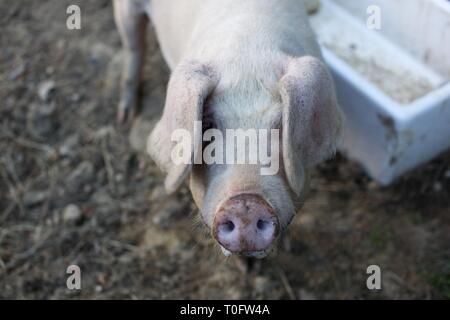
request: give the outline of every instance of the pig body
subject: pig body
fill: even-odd
[[[337,105],[332,81],[323,63],[320,50],[309,24],[303,0],[287,0],[115,0],[115,16],[126,52],[122,97],[119,108],[119,118],[123,120],[133,109],[142,68],[146,17],[151,17],[165,58],[172,71],[163,114],[148,140],[148,151],[160,168],[167,173],[165,185],[169,192],[175,191],[186,178],[190,177],[190,189],[204,221],[220,245],[228,252],[262,257],[268,253],[280,231],[286,228],[296,212],[302,205],[310,168],[334,152],[341,128],[342,116]],[[281,134],[270,151],[279,150],[280,169],[274,175],[261,175],[261,164],[212,164],[174,163],[172,151],[174,147],[171,137],[174,130],[183,129],[192,135],[191,147],[192,159],[206,147],[201,136],[209,127],[224,133],[229,129],[279,129]],[[202,121],[204,130],[195,130],[194,121]],[[314,8],[316,1],[307,1],[307,7]]]
[[[183,60],[218,61],[223,62],[218,67],[226,68],[233,65],[238,70],[228,70],[231,79],[226,79],[225,74],[221,74],[221,81],[236,81],[236,76],[250,72],[252,76],[259,76],[263,79],[267,79],[267,63],[276,64],[277,57],[281,52],[290,53],[297,56],[306,55],[320,56],[320,51],[309,25],[307,16],[301,0],[260,1],[256,0],[241,1],[237,0],[222,1],[218,0],[203,0],[177,1],[151,0],[148,11],[154,24],[164,58],[172,69]],[[255,70],[256,66],[262,70]]]

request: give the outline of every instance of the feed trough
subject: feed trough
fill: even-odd
[[[346,116],[346,126],[341,150],[350,158],[357,161],[365,168],[369,175],[385,186],[389,184],[405,172],[433,158],[450,147],[450,2],[446,0],[361,0],[357,1],[339,0],[322,0],[320,9],[310,19],[323,51],[324,57],[332,72],[336,85],[339,101]],[[378,13],[380,28],[369,28],[366,21]]]

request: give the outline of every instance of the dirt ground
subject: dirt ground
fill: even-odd
[[[450,152],[411,173],[391,187],[380,187],[366,176],[360,167],[341,156],[320,166],[313,175],[311,195],[305,207],[294,220],[275,255],[259,263],[248,263],[235,258],[225,258],[202,225],[196,222],[197,211],[186,186],[174,196],[168,197],[163,190],[163,176],[146,154],[138,151],[143,143],[143,133],[159,115],[169,74],[152,32],[149,36],[142,117],[148,122],[138,120],[132,128],[115,125],[115,109],[118,98],[117,86],[121,63],[120,42],[113,20],[110,0],[21,0],[1,0],[0,8],[0,298],[87,299],[123,298],[127,299],[210,298],[329,299],[365,299],[450,298]],[[369,291],[366,286],[366,267],[372,264],[380,265],[382,272],[382,291]],[[82,290],[69,291],[66,287],[66,267],[72,264],[80,265],[82,273]],[[66,7],[71,4],[79,4],[82,11],[82,30],[66,29]]]

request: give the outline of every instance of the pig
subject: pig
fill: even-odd
[[[163,114],[148,138],[147,149],[159,168],[166,173],[165,186],[168,193],[174,193],[187,179],[194,200],[200,211],[202,220],[226,255],[233,254],[261,258],[267,256],[304,202],[309,183],[309,174],[313,167],[333,155],[340,140],[343,124],[343,116],[337,102],[333,81],[323,59],[320,48],[308,21],[307,12],[317,9],[319,1],[280,0],[114,0],[114,15],[125,51],[125,58],[121,97],[118,109],[118,120],[125,121],[134,115],[138,89],[142,73],[145,49],[145,33],[148,17],[153,23],[163,55],[171,71]],[[273,141],[280,164],[276,174],[261,175],[261,163],[229,164],[225,163],[199,164],[193,159],[206,147],[201,134],[212,128],[224,133],[229,129],[276,129],[280,131],[279,140]],[[172,135],[179,128],[190,135],[189,163],[174,163],[172,151],[175,145]],[[200,120],[202,124],[201,130],[195,130],[195,124]]]

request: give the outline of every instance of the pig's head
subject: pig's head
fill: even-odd
[[[174,192],[190,174],[190,188],[194,199],[201,212],[202,218],[225,253],[232,253],[263,257],[269,252],[281,231],[287,228],[297,210],[301,207],[308,184],[308,173],[313,166],[331,156],[335,151],[341,130],[342,116],[336,101],[333,82],[323,63],[317,58],[307,56],[300,58],[285,58],[269,79],[243,80],[243,84],[236,83],[213,65],[194,62],[181,63],[174,71],[169,82],[165,108],[161,119],[157,124],[148,141],[148,151],[161,169],[167,173],[165,187],[169,193]],[[240,164],[223,158],[223,163],[198,164],[208,147],[217,137],[202,135],[212,128],[223,134],[223,148],[227,151],[226,129],[279,129],[280,135],[268,137],[270,159],[277,162],[276,171],[270,174],[262,174],[264,165],[259,162]],[[177,143],[171,134],[181,128],[189,137],[189,163],[176,163],[173,159],[173,150]],[[251,152],[250,139],[244,139],[247,161]],[[203,126],[196,130],[195,121],[202,121]],[[204,142],[209,139],[210,144]]]

